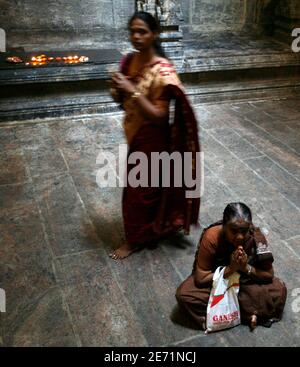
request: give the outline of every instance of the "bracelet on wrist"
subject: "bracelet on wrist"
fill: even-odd
[[[131,94],[130,98],[135,99],[139,98],[141,95],[141,93],[137,91],[136,91],[132,93]]]

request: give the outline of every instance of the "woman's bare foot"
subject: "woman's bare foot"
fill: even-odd
[[[124,244],[112,253],[108,255],[113,259],[116,260],[120,260],[124,259],[129,256],[134,252],[137,251],[137,248],[135,248],[130,245],[126,242]]]
[[[254,330],[257,326],[257,317],[256,315],[252,315],[250,319],[250,330],[251,332],[254,331]]]

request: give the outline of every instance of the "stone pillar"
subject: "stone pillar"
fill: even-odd
[[[279,3],[276,8],[275,27],[275,36],[280,37],[284,42],[292,43],[293,39],[292,34],[293,29],[300,28],[300,0],[279,0]]]
[[[166,53],[176,64],[180,64],[183,60],[183,46],[182,41],[183,35],[181,30],[180,25],[183,19],[182,12],[180,4],[180,0],[136,0],[136,9],[139,11],[145,11],[149,12],[156,17],[156,19],[160,22],[161,30],[161,36],[162,44],[164,48]]]
[[[3,28],[2,30],[0,27],[0,52],[6,52],[6,33]]]
[[[157,4],[156,6],[157,1],[155,0],[137,0],[136,3],[136,10],[139,11],[143,11],[151,13],[153,16],[157,17],[156,13],[157,9]]]
[[[179,0],[158,0],[158,15],[162,30],[161,37],[163,44],[167,54],[173,59],[182,60],[184,52],[183,51],[183,34],[180,26],[183,20],[183,17],[180,2]]]

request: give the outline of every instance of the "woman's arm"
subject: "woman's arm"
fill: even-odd
[[[213,280],[214,272],[210,271],[206,271],[201,269],[202,268],[197,267],[195,274],[195,284],[201,287],[202,287],[206,285],[211,285]],[[237,271],[237,267],[231,264],[231,265],[226,266],[224,274],[224,278],[226,278],[228,277]]]
[[[257,280],[268,283],[272,281],[274,277],[274,271],[273,266],[268,270],[262,270],[257,268],[253,266],[251,266],[251,270],[249,274],[248,272],[250,269],[248,265],[247,269],[243,269],[243,272],[247,273],[249,276],[255,280]]]
[[[214,273],[211,271],[207,271],[203,270],[198,267],[197,266],[195,273],[195,277],[194,282],[195,280],[195,285],[199,287],[210,286],[211,286],[213,279]]]
[[[240,249],[237,249],[231,254],[230,259],[230,264],[227,266],[226,266],[224,274],[224,278],[226,278],[230,276],[234,273],[238,271],[239,267],[239,263]]]
[[[151,119],[152,121],[154,120],[158,122],[164,119],[168,116],[168,109],[164,108],[160,108],[154,105],[148,98],[141,94],[138,97],[134,98],[137,107],[142,115],[147,119]]]
[[[122,101],[122,96],[120,91],[113,87],[110,88],[110,93],[112,97],[116,103],[121,103]]]
[[[155,106],[147,97],[139,93],[136,89],[133,83],[130,82],[124,75],[120,73],[116,73],[113,77],[113,81],[119,90],[123,90],[126,93],[130,95],[139,110],[143,116],[147,119],[156,120],[154,121],[159,121],[165,118],[168,114],[168,110],[169,109]]]
[[[237,271],[237,267],[236,264],[232,264],[232,262],[230,265],[226,266],[224,274],[224,278],[226,279],[227,278],[233,274]]]
[[[248,257],[244,250],[243,249],[241,250],[242,254],[239,257],[238,263],[239,262],[238,270],[246,274],[255,280],[258,280],[264,282],[271,282],[274,276],[274,271],[271,263],[268,261],[264,263],[262,262],[260,263],[261,269],[257,268],[259,267],[252,266],[248,264]]]
[[[214,272],[207,270],[206,271],[201,268],[201,265],[202,261],[199,261],[199,265],[196,270],[196,276],[195,283],[197,283],[201,286],[212,283],[213,279]],[[225,267],[224,278],[228,277],[234,273],[239,269],[238,254],[239,256],[238,249],[231,254],[231,258],[230,265],[229,265]],[[214,261],[212,260],[214,259],[210,258],[211,254],[208,254],[205,250],[203,255],[203,253],[202,252],[202,256],[204,256],[204,261],[207,263]],[[201,256],[201,254],[198,255]]]
[[[210,234],[210,229],[206,230],[201,239],[201,243],[199,244],[199,248],[196,261],[196,266],[194,276],[194,281],[196,286],[200,287],[210,287],[212,284],[214,272],[215,256],[216,250],[216,246],[215,239]]]

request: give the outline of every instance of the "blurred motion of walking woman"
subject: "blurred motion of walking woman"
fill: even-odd
[[[113,98],[120,103],[125,111],[125,119],[123,124],[127,141],[129,147],[128,156],[134,152],[143,152],[147,157],[150,164],[151,152],[181,152],[191,152],[193,157],[192,172],[195,179],[195,154],[200,151],[197,124],[193,111],[185,95],[184,89],[172,63],[166,58],[159,39],[159,26],[156,20],[149,12],[136,12],[129,21],[130,40],[136,51],[125,56],[120,62],[120,72],[114,74],[112,78],[113,87],[111,91]],[[199,214],[200,198],[186,198],[184,181],[182,187],[176,187],[172,182],[171,172],[171,188],[162,187],[160,180],[158,187],[151,187],[151,183],[146,187],[133,187],[128,184],[123,190],[122,207],[126,242],[110,255],[114,260],[125,258],[135,251],[160,238],[184,229],[185,235],[189,233],[190,225],[197,224]],[[169,110],[170,100],[176,101],[171,121]],[[127,174],[137,165],[127,163]],[[149,165],[149,178],[152,173]]]

